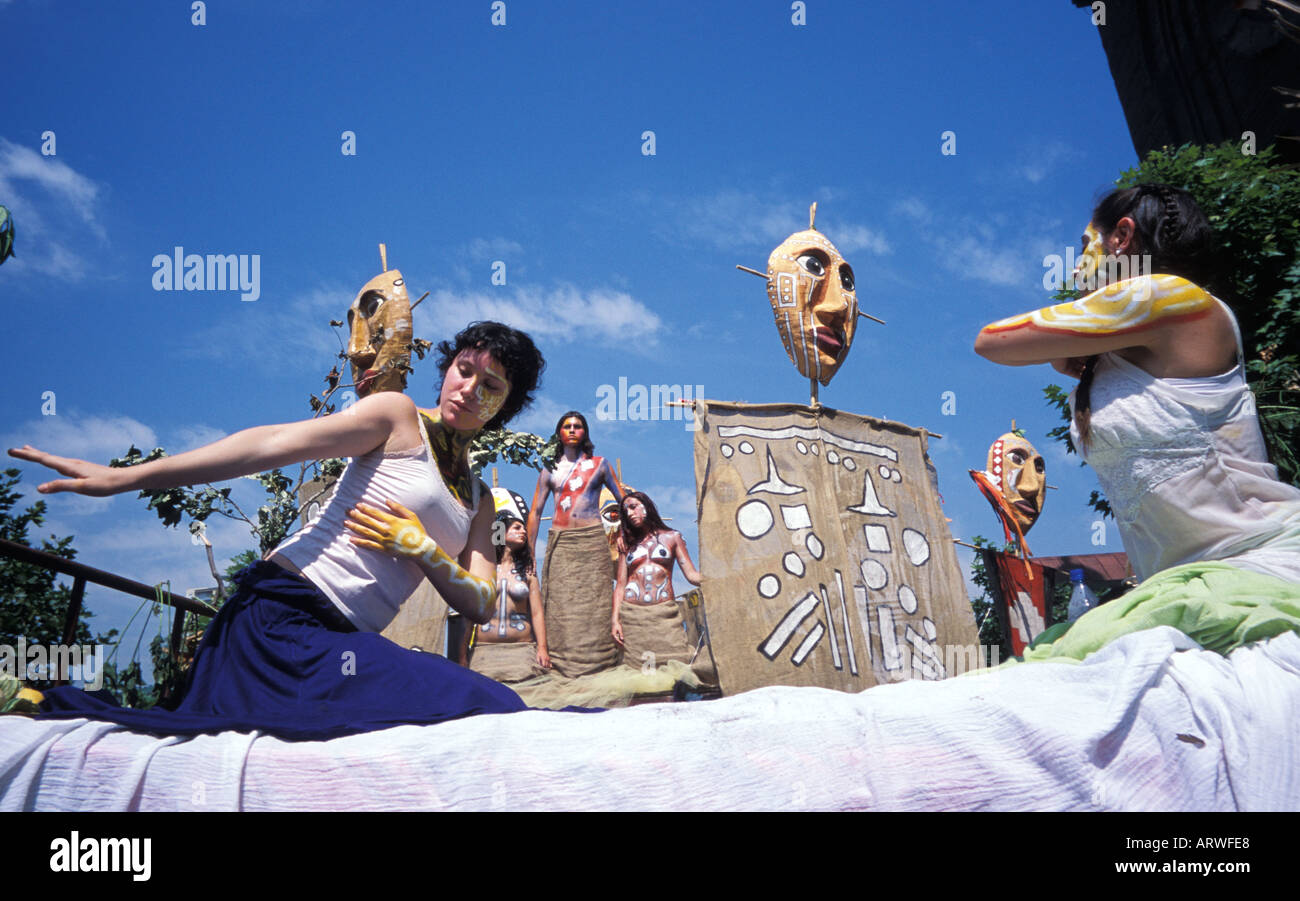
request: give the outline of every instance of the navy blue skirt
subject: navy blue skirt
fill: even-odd
[[[333,621],[328,612],[338,610],[313,584],[275,564],[259,560],[236,575],[238,589],[213,619],[199,645],[184,698],[175,710],[121,708],[107,691],[87,692],[66,686],[46,692],[41,717],[82,717],[115,722],[137,731],[168,736],[255,730],[291,740],[322,740],[404,724],[430,724],[481,713],[510,713],[528,708],[510,688],[437,655],[405,649],[376,633],[349,631],[345,622]]]

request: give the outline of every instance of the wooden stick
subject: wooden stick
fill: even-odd
[[[379,247],[381,258],[382,271],[387,273],[388,269],[386,258],[386,245],[380,242]]]
[[[820,407],[819,396],[819,385],[816,379],[810,379],[810,387],[811,395],[810,406],[816,407]]]
[[[869,319],[883,325],[886,324],[885,321],[876,317],[866,313],[859,310],[858,313],[859,316]]]
[[[817,203],[813,202],[810,207],[809,216],[809,230],[815,230],[815,219]]]
[[[695,400],[672,400],[668,401],[663,401],[664,405],[669,406],[678,406],[695,408],[696,404]]]
[[[411,304],[410,309],[413,310],[421,302],[428,297],[430,292],[426,291],[418,300]]]
[[[736,269],[753,274],[763,278],[766,280],[768,276],[764,273],[754,269],[741,265],[737,264]]]
[[[492,469],[492,487],[495,488],[499,487],[498,473],[498,469],[495,465]]]

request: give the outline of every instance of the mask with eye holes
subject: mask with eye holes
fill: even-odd
[[[1044,460],[1031,443],[1016,433],[1012,432],[1000,436],[988,450],[987,470],[995,487],[999,489],[1022,533],[1028,533],[1042,512],[1046,489]]]
[[[810,229],[789,235],[769,256],[767,274],[767,292],[781,339],[789,357],[801,374],[824,385],[829,383],[846,358],[852,343],[858,318],[858,305],[853,271],[833,244],[812,226],[816,205],[810,211]]]
[[[399,270],[387,270],[366,283],[353,301],[348,313],[350,336],[346,354],[350,363],[357,394],[362,397],[384,391],[404,392],[410,357],[412,338],[411,306],[404,280]]]

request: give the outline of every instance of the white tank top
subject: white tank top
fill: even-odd
[[[1217,560],[1300,583],[1300,489],[1278,480],[1275,467],[1268,463],[1253,396],[1246,383],[1240,332],[1231,310],[1219,301],[1232,320],[1237,342],[1238,364],[1226,374],[1206,379],[1159,379],[1115,353],[1100,354],[1091,389],[1091,440],[1083,459],[1094,469],[1113,510],[1126,553],[1140,580],[1173,566],[1203,560]],[[1070,432],[1077,449],[1083,447],[1073,423]]]
[[[280,544],[272,553],[283,556],[324,593],[359,630],[381,632],[425,576],[417,563],[382,552],[354,546],[349,539],[352,533],[343,526],[348,511],[360,501],[387,511],[386,501],[392,498],[417,514],[429,534],[450,557],[457,558],[466,545],[473,513],[453,498],[436,466],[422,420],[419,416],[422,446],[410,450],[386,453],[380,448],[350,460],[319,518]],[[481,496],[479,479],[473,479],[472,505],[476,512]]]

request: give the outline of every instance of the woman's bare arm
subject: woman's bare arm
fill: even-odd
[[[692,560],[683,538],[679,532],[675,532],[676,558],[681,568],[684,578],[693,585],[698,587],[701,583],[701,577]]]
[[[489,497],[481,505],[471,524],[469,538],[459,560],[451,558],[429,535],[416,514],[394,500],[388,500],[388,511],[362,503],[351,509],[344,525],[353,533],[352,544],[414,561],[447,603],[475,623],[483,624],[490,621],[495,611],[495,565],[484,552],[491,549],[491,526],[493,507]]]
[[[362,400],[340,413],[321,418],[242,430],[201,448],[135,466],[118,468],[50,454],[29,446],[8,450],[11,456],[44,465],[70,478],[46,482],[37,487],[41,493],[73,492],[93,496],[105,496],[133,490],[162,489],[209,482],[217,482],[313,459],[359,456],[385,444],[392,432],[413,416],[415,406],[409,398],[389,391]]]
[[[535,574],[530,574],[528,578],[530,614],[537,651],[538,664],[546,670],[551,668],[546,635],[545,618],[538,579]]]

